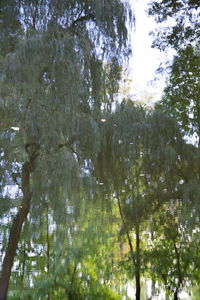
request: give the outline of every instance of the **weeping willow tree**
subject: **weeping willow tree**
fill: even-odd
[[[7,218],[10,214],[9,227],[5,235],[4,257],[2,267],[0,283],[0,299],[6,299],[11,271],[23,226],[31,208],[37,215],[47,203],[54,211],[53,215],[57,223],[64,215],[69,201],[77,199],[80,189],[82,174],[86,168],[86,161],[98,153],[98,129],[100,121],[100,111],[103,103],[111,105],[113,88],[105,91],[105,82],[104,61],[110,62],[110,69],[120,70],[117,66],[121,63],[123,55],[129,55],[128,37],[126,22],[130,14],[129,8],[118,0],[100,1],[36,1],[13,1],[1,3],[1,45],[6,41],[5,49],[1,48],[0,104],[1,120],[1,155],[2,177],[1,194],[3,212],[2,217]],[[119,76],[119,70],[113,82],[116,91]],[[7,27],[8,20],[11,25]],[[11,193],[6,193],[9,188]],[[18,195],[13,196],[18,190]]]
[[[118,256],[112,251],[117,242],[112,240],[114,229],[108,229],[108,216],[103,209],[111,210],[118,208],[118,218],[116,210],[112,220],[121,237],[126,237],[127,253],[129,257],[128,278],[136,282],[136,298],[140,300],[141,284],[140,279],[144,272],[159,276],[160,259],[148,261],[145,256],[153,253],[143,239],[143,233],[149,231],[151,219],[156,218],[158,240],[154,240],[154,246],[159,245],[160,237],[166,233],[167,245],[163,242],[160,254],[162,258],[167,251],[181,257],[181,251],[176,250],[178,242],[189,235],[172,234],[178,230],[191,227],[190,234],[197,227],[199,191],[199,151],[193,145],[188,145],[183,141],[176,122],[169,116],[157,111],[147,112],[129,102],[119,105],[115,104],[123,58],[129,54],[128,39],[126,23],[130,16],[128,7],[119,0],[99,1],[16,1],[2,1],[0,5],[1,27],[0,60],[1,172],[1,196],[0,213],[2,250],[1,255],[3,259],[0,283],[0,299],[6,299],[11,272],[15,260],[14,268],[19,274],[13,272],[9,297],[23,299],[61,299],[95,299],[99,297],[110,299],[118,299],[122,298],[121,285],[115,286],[121,276],[114,271],[118,268]],[[171,284],[170,292],[174,292],[177,297],[182,285],[182,270],[177,262],[173,267],[172,277],[170,261],[166,272],[167,284]],[[171,226],[163,228],[160,222],[169,209],[175,208],[180,211],[177,222],[177,215],[172,216]],[[192,263],[195,269],[195,278],[199,278],[197,267],[198,253]],[[152,234],[157,235],[153,226]]]

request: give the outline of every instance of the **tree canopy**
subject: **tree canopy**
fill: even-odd
[[[130,53],[128,22],[135,22],[127,2],[117,0],[95,1],[12,0],[0,2],[0,156],[1,176],[0,195],[0,257],[1,265],[0,288],[0,300],[11,299],[53,299],[79,300],[88,299],[133,299],[129,292],[133,288],[136,300],[147,299],[162,291],[176,300],[183,289],[194,296],[198,293],[199,271],[199,175],[199,149],[195,146],[185,142],[182,130],[199,130],[198,100],[196,94],[199,82],[194,81],[198,73],[199,57],[195,47],[187,44],[184,49],[180,48],[174,63],[170,82],[162,103],[154,109],[146,109],[129,99],[120,99],[119,87],[124,62]],[[189,7],[195,12],[197,8],[194,1],[180,2],[173,7],[171,1],[162,1],[159,5],[153,4],[151,11],[161,15],[164,3],[166,16]],[[178,114],[172,115],[169,102],[176,103]],[[190,54],[188,65],[183,64],[188,50]],[[185,105],[177,101],[185,97]]]
[[[155,38],[153,46],[163,50],[167,47],[172,47],[176,49],[176,50],[184,48],[190,45],[198,45],[199,41],[199,0],[190,0],[187,1],[181,0],[176,1],[172,0],[162,0],[160,1],[151,1],[149,5],[149,14],[154,17],[157,23],[159,24],[163,23],[164,24],[163,28],[158,28],[156,32],[154,32]]]

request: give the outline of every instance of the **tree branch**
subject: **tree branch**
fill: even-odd
[[[79,23],[89,20],[95,21],[96,19],[94,14],[93,13],[89,13],[83,16],[81,16],[82,12],[81,10],[81,12],[78,16],[77,19],[75,19],[72,23],[69,28],[71,29],[76,27]]]

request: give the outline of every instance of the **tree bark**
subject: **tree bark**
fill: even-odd
[[[47,220],[46,229],[46,236],[47,242],[46,240],[47,244],[47,253],[46,251],[47,259],[47,274],[48,272],[47,276],[49,276],[50,266],[50,245],[49,230],[49,207],[47,203],[47,217],[46,222]],[[47,296],[47,300],[50,300],[50,294],[48,289]]]
[[[136,237],[136,257],[134,257],[134,252],[132,243],[130,235],[128,230],[126,230],[126,234],[130,249],[133,265],[133,266],[135,269],[135,273],[136,291],[136,300],[140,300],[141,285],[140,284],[140,244],[140,237],[139,232],[140,228],[139,227],[139,223],[136,223],[135,227]],[[123,215],[121,205],[119,196],[117,196],[119,212],[120,212],[120,216],[123,224],[125,227],[126,228],[125,220]]]
[[[10,231],[9,239],[3,262],[0,280],[0,300],[6,300],[11,273],[11,271],[16,253],[20,236],[24,222],[25,222],[30,209],[31,196],[30,185],[30,176],[33,170],[33,165],[37,155],[33,155],[35,156],[30,156],[29,161],[25,162],[22,167],[22,190],[23,196],[21,205],[18,212],[13,221]]]
[[[197,128],[198,144],[198,148],[200,148],[200,107],[199,100],[200,92],[197,97],[198,97],[196,100],[196,106],[197,122]]]
[[[174,293],[174,300],[178,300],[178,292],[177,289]]]
[[[127,228],[125,220],[123,214],[121,205],[119,195],[118,197],[118,193],[117,195],[118,207],[122,223],[125,229],[126,234],[130,250],[133,266],[134,268],[135,266],[135,261],[133,247],[131,239],[129,232],[129,230]]]
[[[175,239],[173,239],[173,242],[176,256],[177,262],[178,279],[178,283],[176,289],[176,291],[174,293],[174,300],[178,300],[178,295],[180,287],[182,284],[182,274],[181,270],[180,255],[178,249],[176,245]]]
[[[46,229],[46,237],[47,241],[46,239],[47,245],[47,271],[49,274],[50,268],[50,244],[49,229],[49,208],[47,203],[47,217],[46,222],[47,220]]]
[[[139,233],[140,233],[139,223],[136,223],[135,227],[136,237],[136,256],[135,271],[136,287],[136,300],[140,300],[140,293],[141,289],[140,280],[140,269],[141,265],[140,260],[140,237]]]

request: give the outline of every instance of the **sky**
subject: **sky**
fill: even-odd
[[[132,32],[131,36],[132,44],[132,57],[129,62],[129,76],[132,81],[131,88],[131,94],[136,100],[140,100],[143,96],[152,96],[154,101],[159,100],[162,94],[162,91],[165,85],[165,80],[164,76],[159,78],[158,80],[155,80],[156,74],[156,70],[162,62],[172,57],[172,53],[169,51],[168,53],[159,51],[161,50],[151,48],[153,38],[148,34],[158,26],[154,21],[153,17],[149,17],[146,11],[148,8],[148,4],[151,0],[130,0],[135,14],[135,27]]]

